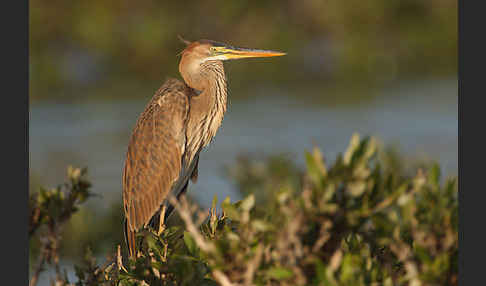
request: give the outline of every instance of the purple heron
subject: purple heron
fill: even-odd
[[[211,142],[221,124],[226,109],[227,97],[226,80],[222,61],[245,58],[281,56],[286,54],[281,52],[234,47],[209,40],[191,42],[181,39],[188,46],[182,51],[179,66],[179,71],[184,81],[176,79],[168,79],[155,94],[139,117],[130,138],[122,178],[125,221],[125,237],[130,257],[134,256],[136,252],[135,233],[148,225],[158,227],[160,221],[161,211],[165,210],[164,223],[174,208],[167,201],[169,194],[177,197],[186,192],[189,180],[195,183],[197,179],[199,155],[200,151]]]

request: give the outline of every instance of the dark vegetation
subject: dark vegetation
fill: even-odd
[[[457,70],[457,0],[428,1],[415,0],[333,1],[316,0],[264,1],[149,1],[87,0],[83,1],[35,0],[29,2],[30,64],[29,74],[30,100],[34,101],[47,99],[68,100],[139,98],[144,95],[150,96],[168,76],[178,76],[178,54],[184,46],[177,39],[178,33],[191,40],[206,38],[249,47],[284,50],[288,55],[278,60],[254,60],[246,64],[228,64],[230,86],[236,96],[248,96],[256,92],[242,92],[244,87],[264,86],[271,80],[285,91],[297,88],[299,97],[304,94],[315,95],[316,100],[324,98],[346,100],[346,96],[335,97],[336,92],[323,92],[350,86],[359,91],[357,98],[363,98],[363,87],[378,87],[398,79],[456,76]]]
[[[233,203],[228,197],[219,204],[215,196],[211,210],[205,212],[184,198],[180,202],[172,201],[176,206],[178,216],[159,235],[150,230],[143,231],[138,238],[143,248],[136,259],[128,260],[117,245],[109,245],[106,260],[99,262],[90,250],[83,249],[82,261],[75,268],[78,282],[70,281],[59,265],[60,245],[69,243],[63,235],[63,226],[92,194],[85,170],[70,168],[68,172],[68,183],[51,190],[42,189],[30,195],[31,275],[31,283],[46,266],[54,266],[56,275],[51,282],[56,285],[315,285],[457,285],[458,215],[457,182],[455,178],[441,179],[439,166],[433,164],[420,167],[411,172],[400,168],[400,160],[379,149],[374,138],[359,139],[355,134],[346,151],[337,157],[332,165],[327,165],[318,148],[306,153],[306,169],[302,170],[287,160],[275,157],[262,164],[249,160],[240,160],[230,173],[245,198]],[[71,244],[70,248],[82,247]]]

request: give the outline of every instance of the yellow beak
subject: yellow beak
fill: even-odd
[[[244,48],[235,47],[227,46],[218,46],[214,47],[213,46],[214,56],[210,58],[221,60],[226,60],[246,58],[266,57],[270,57],[281,56],[286,55],[286,53],[275,51]]]

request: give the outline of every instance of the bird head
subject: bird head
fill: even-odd
[[[186,44],[186,48],[181,53],[183,57],[188,56],[200,59],[201,62],[210,61],[222,61],[246,58],[268,57],[281,56],[286,55],[286,53],[275,51],[237,47],[214,41],[204,39],[192,42],[186,40],[179,36],[179,39]]]
[[[183,39],[179,36],[180,40],[186,44],[186,48],[181,53],[181,60],[179,64],[179,70],[186,83],[193,88],[199,90],[204,90],[209,77],[205,71],[209,66],[219,66],[222,70],[222,61],[247,58],[267,57],[282,56],[286,54],[282,52],[236,47],[210,40],[205,40],[205,39],[192,42]],[[212,63],[209,65],[204,65],[209,62]]]

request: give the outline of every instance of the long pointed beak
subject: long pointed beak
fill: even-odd
[[[216,56],[223,60],[239,59],[244,58],[269,57],[281,56],[286,55],[286,53],[277,51],[265,50],[254,49],[246,48],[233,47],[229,46],[222,47],[214,47],[215,51],[217,55]]]

